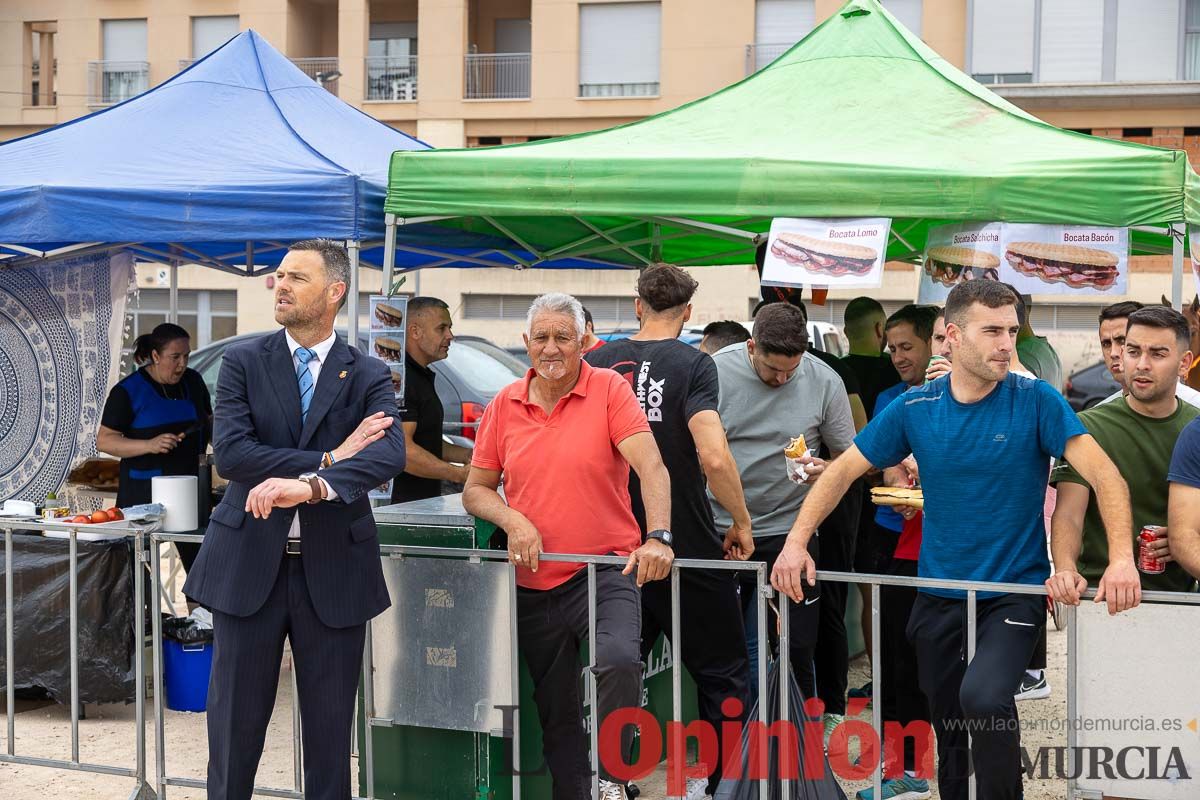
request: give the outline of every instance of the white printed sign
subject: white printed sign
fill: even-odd
[[[784,286],[820,286],[832,288],[867,288],[882,286],[882,274],[890,228],[890,220],[885,218],[823,219],[776,218],[772,223],[761,282],[765,285]]]
[[[1004,254],[1000,277],[1024,294],[1089,295],[1093,294],[1124,295],[1127,289],[1129,245],[1128,229],[1080,226],[1020,224],[1004,224]]]
[[[403,407],[405,383],[405,359],[407,304],[409,299],[404,296],[389,297],[380,295],[371,295],[369,301],[371,314],[370,319],[369,346],[370,354],[386,363],[391,371],[393,386],[398,403]]]
[[[1003,225],[999,223],[959,223],[933,227],[928,233],[919,288],[919,302],[923,304],[943,304],[951,289],[960,282],[984,279],[999,280],[1003,254]]]

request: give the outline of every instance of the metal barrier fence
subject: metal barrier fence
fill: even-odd
[[[156,755],[154,788],[148,784],[146,767],[144,653],[145,621],[143,566],[151,568],[152,597],[161,602],[161,546],[170,542],[200,542],[203,537],[130,528],[108,529],[132,539],[135,559],[134,592],[139,607],[135,616],[135,711],[136,741],[133,768],[85,762],[79,758],[77,537],[79,527],[48,523],[5,527],[5,621],[7,752],[0,755],[0,762],[129,777],[137,781],[129,800],[165,799],[168,786],[206,788],[205,780],[168,775],[165,748],[161,615],[152,612],[154,715]],[[71,760],[18,755],[15,748],[13,531],[29,529],[68,532],[70,583]],[[671,572],[672,720],[682,720],[682,691],[679,582],[682,569],[752,571],[756,578],[757,633],[760,644],[756,666],[761,696],[767,686],[767,601],[775,594],[763,563],[676,559]],[[871,641],[872,663],[881,663],[880,589],[882,585],[963,590],[966,594],[968,661],[974,657],[976,642],[976,605],[979,591],[1045,596],[1043,587],[1020,584],[980,583],[820,571],[819,580],[871,585],[873,627]],[[375,718],[371,628],[368,624],[364,650],[363,677],[363,706],[357,710],[365,732],[360,748],[368,800],[374,800],[374,755],[370,729],[391,722]],[[596,568],[601,565],[625,565],[625,557],[542,554],[541,560],[586,564],[589,604],[589,663],[586,671],[588,696],[596,710],[595,654]],[[411,557],[465,560],[475,564],[508,560],[503,551],[395,545],[380,545],[381,556],[392,559]],[[303,798],[303,782],[299,708],[293,700],[293,788],[255,787],[256,796]],[[1075,609],[1068,606],[1067,685],[1068,719],[1076,718],[1077,655]],[[779,614],[779,675],[789,675],[789,614]],[[1200,605],[1200,595],[1165,592],[1143,592],[1143,602]],[[520,798],[520,725],[513,724],[513,797]],[[882,707],[879,681],[873,681],[872,728],[882,740]],[[590,727],[593,794],[598,792],[598,724]],[[789,711],[788,682],[783,680],[780,687],[780,721],[787,722]],[[882,756],[873,769],[875,796],[879,797],[883,765]],[[514,627],[511,665],[516,695],[517,653]],[[667,756],[683,764],[683,740]],[[769,778],[758,779],[759,798],[768,796]],[[1068,727],[1068,751],[1074,760],[1075,728]],[[510,572],[510,597],[515,601],[515,572]],[[1075,778],[1068,778],[1068,797],[1075,797]],[[767,723],[767,710],[759,705],[759,722]],[[788,780],[782,775],[780,785],[787,797]],[[976,789],[973,777],[969,796],[975,797]],[[1090,589],[1084,597],[1094,598],[1095,591]]]

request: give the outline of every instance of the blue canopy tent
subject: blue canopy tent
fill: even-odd
[[[0,144],[0,266],[124,247],[139,258],[171,265],[198,264],[251,277],[274,268],[292,241],[319,236],[346,241],[354,265],[382,263],[383,209],[390,157],[396,150],[424,150],[430,147],[351,107],[314,82],[258,34],[250,29],[157,87],[123,103],[39,133]],[[529,262],[519,246],[504,237],[457,232],[430,225],[407,227],[396,240],[400,269],[436,266],[522,267]],[[357,269],[353,269],[348,301],[351,326],[357,321]],[[598,261],[572,260],[555,266],[610,266]],[[176,308],[177,291],[172,268],[172,311]]]

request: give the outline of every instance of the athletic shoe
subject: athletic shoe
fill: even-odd
[[[1043,669],[1040,678],[1033,678],[1027,672],[1023,673],[1019,687],[1015,695],[1015,701],[1021,701],[1045,698],[1050,696],[1051,692]]]
[[[687,778],[685,800],[711,800],[711,795],[707,793],[708,778]]]
[[[627,800],[627,796],[624,788],[621,784],[604,780],[599,780],[599,800]]]
[[[845,715],[828,713],[823,715],[824,735],[823,739],[825,751],[828,755],[831,736],[834,730],[845,721]]]
[[[884,779],[881,784],[881,800],[927,800],[931,796],[927,780],[906,776],[895,779]],[[874,800],[874,787],[861,790],[856,794],[857,800]]]
[[[847,694],[849,699],[865,699],[871,702],[872,696],[872,681],[869,681],[860,687],[850,689]]]

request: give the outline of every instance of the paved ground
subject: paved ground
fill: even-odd
[[[125,799],[134,785],[131,779],[0,763],[0,798],[7,800],[42,800],[46,797],[83,798],[90,800]],[[87,719],[80,722],[80,749],[82,760],[132,767],[134,749],[134,714],[132,706],[88,706]],[[69,714],[63,705],[18,703],[15,742],[18,754],[67,759],[70,752]],[[1025,729],[1024,742],[1027,748],[1063,744],[1063,734],[1028,729],[1039,721],[1065,720],[1065,634],[1051,630],[1049,637],[1049,678],[1054,691],[1049,699],[1022,703],[1019,707]],[[259,784],[289,789],[293,782],[290,665],[285,662],[275,711],[259,776]],[[206,760],[206,741],[203,715],[167,711],[165,728],[168,775],[203,778]],[[1026,781],[1026,800],[1054,800],[1065,796],[1065,783],[1061,781]],[[662,769],[641,783],[645,800],[665,798],[665,775]],[[170,800],[201,800],[204,791],[170,787]],[[156,755],[152,723],[147,720],[148,769],[153,776]],[[851,686],[866,681],[866,662],[860,658],[852,667]],[[848,797],[868,782],[845,783]],[[0,723],[0,743],[4,742],[4,726]],[[869,722],[869,710],[861,716]]]

